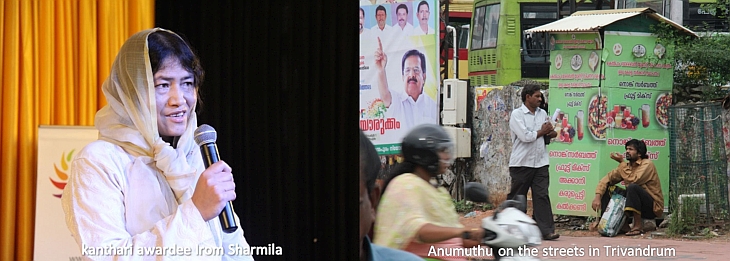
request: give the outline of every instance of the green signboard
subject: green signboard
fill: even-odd
[[[569,49],[578,50],[601,50],[601,38],[599,34],[595,32],[590,33],[557,33],[551,34],[550,39],[550,44],[551,50],[571,50]]]
[[[551,64],[550,68],[549,83],[549,88],[573,88],[598,87],[600,79],[605,78],[601,73],[601,49],[596,47],[600,46],[600,36],[596,33],[573,33],[569,34],[555,34],[550,36],[550,43],[553,50],[550,53]]]
[[[665,206],[668,206],[669,186],[669,136],[667,128],[668,122],[667,108],[671,103],[670,91],[649,91],[621,88],[608,88],[608,107],[605,115],[608,128],[602,159],[605,164],[601,165],[599,176],[601,177],[616,167],[617,163],[608,157],[612,152],[624,153],[627,140],[636,139],[644,141],[647,146],[647,156],[655,164],[662,186]]]
[[[648,90],[671,90],[673,82],[673,59],[669,58],[671,55],[664,45],[656,42],[656,37],[650,34],[645,33],[627,32],[605,32],[605,39],[606,47],[603,52],[605,59],[605,72],[606,78],[603,86],[628,88]]]
[[[589,85],[581,86],[577,84],[560,86],[565,82],[560,79],[553,79],[553,74],[561,71],[554,64],[551,66],[550,97],[549,103],[558,135],[549,146],[551,186],[550,195],[555,214],[584,216],[597,214],[590,206],[595,194],[595,188],[599,180],[619,164],[608,156],[613,152],[625,153],[625,142],[631,139],[643,140],[647,145],[647,155],[654,163],[659,174],[666,207],[668,203],[669,165],[668,117],[667,112],[672,100],[671,93],[672,67],[666,56],[667,50],[657,52],[653,57],[647,57],[647,53],[641,54],[642,48],[637,48],[638,55],[623,51],[613,52],[614,46],[642,46],[656,50],[655,37],[644,33],[606,32],[605,48],[601,53],[604,58],[596,67],[605,67],[606,78],[597,79]],[[582,55],[593,51],[562,50],[551,51],[551,57]]]
[[[601,149],[605,143],[605,132],[589,127],[596,124],[598,110],[597,110],[600,100],[598,88],[556,88],[550,90],[550,108],[555,120],[555,129],[558,135],[548,147],[550,162],[550,196],[554,213],[560,214],[584,216],[590,212],[595,186],[598,181],[598,173],[603,153]]]

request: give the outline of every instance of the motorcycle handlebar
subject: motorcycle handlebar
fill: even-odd
[[[518,209],[523,212],[526,213],[526,198],[522,195],[518,195],[514,198],[516,199],[507,200],[500,204],[494,213],[494,217],[492,217],[496,220],[498,218],[498,214],[503,210],[507,208],[512,207]]]
[[[510,207],[516,208],[524,211],[523,208],[524,208],[524,204],[516,200],[506,200],[508,201],[504,201],[501,205],[500,203],[499,209],[500,211]]]
[[[494,232],[490,230],[483,228],[485,233],[484,234],[483,240],[485,241],[489,241],[494,240],[497,236],[498,235]]]

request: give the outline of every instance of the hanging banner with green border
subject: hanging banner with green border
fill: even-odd
[[[426,123],[439,124],[440,113],[438,104],[440,96],[439,51],[438,16],[439,4],[434,0],[428,1],[374,4],[361,2],[359,14],[360,23],[359,102],[359,127],[372,142],[380,155],[399,154],[402,138],[417,125]]]

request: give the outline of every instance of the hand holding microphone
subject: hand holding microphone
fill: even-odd
[[[238,227],[235,220],[231,203],[236,198],[235,187],[231,168],[224,162],[219,160],[218,152],[216,144],[217,135],[215,131],[211,126],[204,124],[197,128],[194,134],[194,138],[196,142],[200,147],[206,169],[201,175],[197,183],[192,199],[205,221],[212,219],[218,214],[224,232],[229,233],[234,232]]]

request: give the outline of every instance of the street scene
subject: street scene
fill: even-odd
[[[716,62],[730,62],[728,18],[721,13],[730,5],[728,1],[688,1],[684,4],[662,1],[557,1],[549,0],[404,1],[364,1],[360,9],[360,129],[377,151],[382,166],[376,181],[379,191],[373,210],[376,215],[368,238],[376,245],[402,250],[430,260],[490,260],[497,256],[512,260],[725,260],[722,246],[730,245],[730,205],[728,198],[730,167],[730,75]]]

